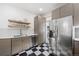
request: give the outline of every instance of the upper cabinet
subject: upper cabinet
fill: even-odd
[[[73,6],[71,3],[67,4],[66,4],[59,8],[61,9],[59,10],[60,12],[60,18],[63,17],[73,15]]]
[[[52,19],[56,19],[67,16],[73,15],[73,5],[71,4],[66,4],[62,6],[54,10],[53,9],[52,15]]]
[[[60,17],[59,12],[59,8],[55,9],[52,13],[52,19],[58,19]]]
[[[79,25],[79,4],[75,3],[77,4],[73,4],[74,8],[74,25]]]

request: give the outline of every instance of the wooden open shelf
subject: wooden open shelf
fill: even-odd
[[[12,27],[15,28],[13,27],[18,28],[29,28],[30,26],[28,25],[32,23],[22,21],[16,20],[10,20],[9,18],[8,22],[9,21],[8,27]]]
[[[29,25],[31,23],[21,21],[13,20],[9,20],[7,21],[12,22],[20,24],[24,24]]]

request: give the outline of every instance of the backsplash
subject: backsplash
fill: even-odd
[[[11,36],[20,35],[20,29],[12,29],[8,28],[10,29],[6,28],[0,28],[0,37],[10,37]],[[31,34],[33,33],[33,30],[31,29],[22,29],[21,31],[22,35]]]
[[[9,36],[19,35],[20,34],[20,30],[18,29],[10,29],[4,28],[0,28],[0,37],[4,37]]]

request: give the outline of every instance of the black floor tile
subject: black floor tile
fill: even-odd
[[[18,56],[27,56],[26,52],[23,53]]]
[[[40,56],[46,56],[43,54],[39,54],[41,55],[37,55]]]
[[[38,50],[35,48],[32,49],[33,53],[34,52]]]
[[[12,55],[13,56],[19,55],[17,54],[19,53]]]
[[[48,55],[50,56],[57,56],[57,55],[52,53],[50,54]]]
[[[39,49],[39,51],[43,52],[45,50],[43,49]]]
[[[27,56],[37,56],[33,53],[29,55]]]

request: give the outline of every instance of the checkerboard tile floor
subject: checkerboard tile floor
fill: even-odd
[[[21,52],[14,55],[15,56],[49,56],[49,48],[47,43],[43,43],[40,45],[33,46],[33,47]]]

